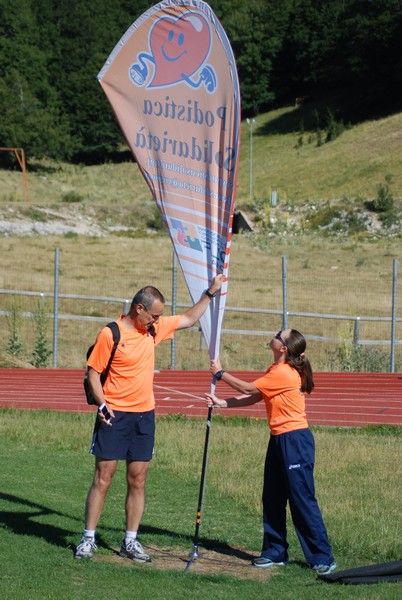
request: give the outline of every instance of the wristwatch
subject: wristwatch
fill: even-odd
[[[219,381],[221,380],[223,375],[225,371],[223,370],[218,371],[215,375],[215,378]]]
[[[212,294],[209,290],[208,288],[205,292],[205,296],[206,295],[211,299],[215,298],[216,292]]]

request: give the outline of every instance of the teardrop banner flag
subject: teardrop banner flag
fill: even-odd
[[[227,281],[240,141],[240,93],[234,57],[224,29],[208,4],[198,0],[165,0],[152,7],[134,22],[115,47],[99,74],[98,79],[113,109],[126,140],[158,206],[169,233],[193,302],[197,302],[213,277],[218,273],[225,274],[225,281],[220,292],[200,320],[201,327],[211,359],[218,357],[221,328],[227,292]]]

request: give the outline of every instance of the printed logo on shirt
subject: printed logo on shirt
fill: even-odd
[[[296,469],[301,467],[301,465],[299,464],[291,464],[290,466],[289,464],[288,470]]]

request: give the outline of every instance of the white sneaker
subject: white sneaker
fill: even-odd
[[[313,572],[314,571],[319,575],[328,575],[333,572],[336,568],[337,566],[335,562],[331,563],[333,564],[327,565],[322,564],[314,566],[312,568]]]
[[[269,568],[277,566],[285,566],[287,563],[287,561],[283,561],[275,562],[268,558],[264,557],[258,557],[253,559],[252,563],[255,567],[262,568]]]
[[[83,537],[80,543],[77,547],[74,557],[75,559],[88,558],[92,558],[94,553],[97,549],[94,538],[87,537]]]
[[[147,562],[151,562],[151,559],[149,555],[145,553],[143,548],[141,544],[138,539],[129,539],[127,543],[123,540],[120,551],[120,556],[134,560],[134,561],[142,563]]]

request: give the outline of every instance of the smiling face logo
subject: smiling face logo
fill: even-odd
[[[160,86],[176,83],[185,80],[194,74],[203,64],[209,52],[211,37],[209,24],[201,14],[189,12],[176,19],[169,17],[159,19],[155,24],[150,33],[150,47],[155,63],[155,71],[153,79],[149,87]]]
[[[192,88],[197,89],[204,85],[209,93],[215,92],[217,81],[215,70],[209,65],[205,64],[211,48],[211,32],[209,23],[202,14],[192,11],[184,14],[177,18],[169,17],[162,17],[154,23],[149,33],[149,52],[140,52],[137,56],[137,62],[131,64],[129,71],[130,80],[137,86],[141,87],[145,84],[148,77],[148,65],[152,63],[154,71],[152,79],[147,88],[168,86],[183,82]]]

